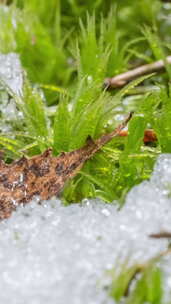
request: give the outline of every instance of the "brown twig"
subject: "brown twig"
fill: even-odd
[[[152,238],[160,239],[161,238],[169,238],[170,240],[171,236],[171,232],[164,231],[160,231],[162,232],[150,234],[149,237]]]
[[[165,68],[165,62],[162,60],[161,60],[148,64],[146,64],[131,70],[113,77],[111,78],[106,78],[104,82],[104,85],[105,87],[110,89],[115,88],[119,88],[124,86],[129,82],[141,76],[147,75],[155,72],[159,72],[164,70]],[[165,58],[167,63],[171,64],[171,56],[169,56]]]

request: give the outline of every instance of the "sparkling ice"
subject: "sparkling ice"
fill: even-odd
[[[36,200],[24,207],[20,207],[13,214],[11,218],[0,223],[0,303],[7,304],[41,304],[45,303],[56,304],[109,304],[114,303],[105,290],[106,270],[118,265],[118,257],[121,264],[129,255],[131,263],[145,261],[167,248],[169,242],[164,239],[155,239],[149,238],[149,234],[158,232],[162,230],[171,231],[171,200],[170,196],[171,174],[171,154],[164,154],[159,157],[150,181],[146,181],[133,188],[127,196],[125,206],[118,212],[117,203],[105,204],[97,200],[85,200],[80,204],[73,204],[65,208],[58,199],[52,199],[39,205]],[[165,286],[167,293],[171,288],[171,276],[169,271],[171,264],[171,259],[169,255],[162,263],[163,270],[165,275]]]

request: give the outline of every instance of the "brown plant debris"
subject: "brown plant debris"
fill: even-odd
[[[171,236],[171,232],[164,231],[160,231],[162,232],[150,234],[149,237],[152,238],[160,239],[163,238],[169,238],[170,240]]]
[[[143,140],[144,144],[152,143],[153,142],[157,141],[157,137],[156,134],[153,129],[146,129],[144,132],[144,136]],[[128,131],[126,130],[122,130],[119,135],[119,136],[124,137],[128,135]]]
[[[46,150],[43,154],[35,156],[29,159],[23,157],[18,160],[13,162],[9,165],[6,164],[0,159],[0,219],[4,219],[9,217],[19,204],[24,204],[30,201],[33,197],[38,195],[41,200],[48,199],[55,195],[59,194],[66,182],[66,181],[75,176],[82,167],[86,160],[90,159],[99,149],[113,138],[119,135],[121,131],[132,117],[132,113],[130,113],[128,117],[112,132],[101,136],[100,138],[94,141],[90,138],[88,138],[86,145],[79,149],[68,153],[62,153],[57,157],[52,156],[52,149]]]
[[[171,64],[171,56],[167,56],[165,61],[163,60],[156,61],[152,63],[143,65],[136,68],[123,73],[110,78],[106,78],[104,82],[104,86],[109,89],[118,88],[125,86],[126,84],[135,79],[142,76],[150,74],[154,72],[160,72],[164,70],[165,70],[165,65],[166,63]]]

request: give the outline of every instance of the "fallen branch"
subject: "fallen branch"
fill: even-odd
[[[1,160],[0,163],[0,219],[8,218],[18,205],[27,203],[35,196],[39,196],[41,200],[48,199],[55,195],[58,195],[67,181],[75,176],[82,167],[84,163],[94,155],[99,149],[113,138],[119,135],[125,127],[132,116],[131,112],[128,117],[112,132],[101,136],[100,138],[94,141],[90,138],[88,138],[86,145],[78,150],[66,153],[62,153],[57,157],[52,156],[52,151],[50,148],[42,154],[28,159],[24,157],[8,165]]]
[[[124,86],[129,82],[141,76],[142,76],[156,72],[159,72],[164,70],[165,68],[165,62],[162,60],[161,60],[148,64],[146,64],[131,70],[113,77],[111,78],[106,78],[104,82],[105,89],[106,88],[110,89],[115,88],[119,88]],[[166,57],[166,62],[170,64],[171,64],[171,56],[167,56],[169,57]]]

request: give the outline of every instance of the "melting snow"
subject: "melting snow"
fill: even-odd
[[[1,78],[3,82],[7,84],[10,89],[16,94],[21,94],[22,92],[23,81],[23,77],[21,65],[19,58],[19,56],[15,53],[11,53],[7,54],[0,54],[0,80]]]
[[[14,100],[10,97],[6,90],[6,86],[7,86],[9,90],[10,90],[17,95],[21,95],[22,93],[23,81],[23,73],[20,61],[18,55],[14,53],[10,53],[8,54],[0,54],[0,116],[1,114],[0,128],[2,132],[11,131],[11,126],[7,123],[12,119],[19,119],[22,117],[21,112],[20,112],[16,109],[16,105]]]
[[[107,269],[111,269],[118,261],[118,256],[121,263],[129,255],[132,262],[147,260],[168,247],[168,241],[164,239],[156,240],[148,237],[150,233],[155,233],[164,230],[171,231],[171,198],[169,197],[171,180],[171,154],[163,154],[159,158],[150,181],[146,181],[132,189],[126,199],[126,205],[118,212],[116,204],[105,204],[97,200],[85,200],[80,204],[74,204],[67,207],[62,206],[60,201],[56,199],[49,200],[39,205],[36,200],[24,207],[20,207],[9,220],[3,221],[0,224],[0,303],[23,304],[37,304],[41,303],[60,304],[109,304],[113,303],[103,288],[106,282],[105,273]],[[167,290],[171,289],[171,275],[169,271],[171,263],[171,258],[168,256],[162,266],[165,272],[165,286]]]
[[[107,283],[105,273],[114,266],[118,267],[118,257],[121,264],[129,255],[132,263],[147,260],[168,248],[168,241],[164,239],[157,240],[149,238],[149,234],[166,230],[171,232],[171,154],[160,155],[151,179],[133,188],[127,196],[125,205],[121,211],[117,211],[117,204],[105,204],[97,200],[85,200],[80,204],[74,204],[67,207],[62,206],[60,201],[56,199],[49,200],[39,205],[36,200],[24,207],[20,207],[9,220],[0,222],[0,303],[7,304],[48,304],[110,304],[114,303],[108,296],[103,287]],[[21,65],[18,56],[13,53],[5,55],[0,55],[0,78],[17,94],[21,94],[23,82]],[[2,103],[0,107],[1,112],[9,118],[13,118],[16,112],[15,105],[12,100],[9,101],[6,93],[1,91],[1,97]],[[171,276],[170,271],[171,257],[167,256],[161,264],[165,275],[165,289],[168,296],[171,289]]]

